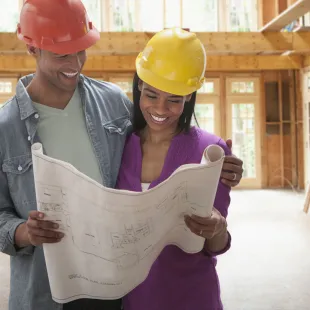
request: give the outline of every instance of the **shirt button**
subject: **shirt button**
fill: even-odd
[[[122,131],[122,129],[120,128],[118,128],[118,132],[121,133]]]
[[[28,137],[28,141],[31,141],[31,137],[29,135]]]
[[[19,165],[18,167],[18,171],[22,171],[23,170],[22,166]]]
[[[34,116],[37,120],[39,118],[39,114],[36,113]]]

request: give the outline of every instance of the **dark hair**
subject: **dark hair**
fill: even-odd
[[[133,102],[134,106],[133,117],[133,129],[135,133],[145,128],[146,124],[144,117],[140,108],[140,102],[141,92],[138,86],[140,80],[136,72],[133,79]],[[188,132],[190,128],[191,124],[192,116],[194,115],[195,120],[198,126],[198,123],[194,111],[196,99],[196,92],[193,92],[191,98],[188,102],[185,102],[184,109],[179,119],[178,126],[178,130],[181,132]]]

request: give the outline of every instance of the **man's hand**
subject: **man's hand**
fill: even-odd
[[[229,156],[225,156],[224,162],[221,174],[221,179],[222,183],[228,186],[233,187],[237,186],[242,178],[243,170],[243,161],[235,156],[236,155],[233,155]],[[226,144],[231,151],[232,149],[232,139],[227,139]]]
[[[40,212],[36,211],[29,212],[29,217],[26,223],[20,225],[17,229],[15,235],[15,244],[20,248],[25,247],[31,245],[38,246],[44,243],[56,243],[60,241],[64,237],[63,233],[56,231],[59,227],[59,225],[55,223],[48,221],[44,221],[44,214]]]

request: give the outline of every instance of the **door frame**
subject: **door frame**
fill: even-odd
[[[226,131],[226,135],[232,137],[232,105],[238,103],[242,104],[242,103],[246,104],[253,103],[254,105],[254,118],[255,124],[254,128],[255,140],[255,151],[256,159],[255,157],[256,178],[242,178],[237,188],[262,188],[262,182],[261,143],[261,132],[260,128],[261,124],[260,109],[260,77],[245,78],[239,77],[235,77],[233,78],[226,78],[226,109],[227,113],[226,124],[227,124]],[[250,81],[254,82],[254,93],[232,93],[231,88],[231,82],[247,82]],[[234,141],[233,141],[232,152],[234,148]]]

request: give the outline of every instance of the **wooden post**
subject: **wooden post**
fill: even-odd
[[[296,124],[296,98],[295,93],[296,93],[294,85],[295,85],[295,73],[292,69],[289,72],[289,84],[290,104],[290,108],[291,140],[291,149],[292,171],[292,183],[294,187],[297,187],[298,182],[297,177],[297,154],[296,129],[297,131]]]
[[[304,205],[304,212],[307,214],[310,208],[310,185],[308,188],[306,197]]]
[[[266,99],[265,92],[265,74],[261,72],[260,79],[260,119],[261,141],[261,162],[262,188],[267,188],[268,186],[268,165],[267,153],[266,132],[266,102],[265,97]]]
[[[280,129],[279,127],[280,139],[280,160],[281,180],[281,186],[283,189],[284,185],[284,147],[283,142],[284,144],[283,137],[283,105],[282,82],[282,78],[281,71],[279,71],[278,74],[278,101],[279,115]]]

